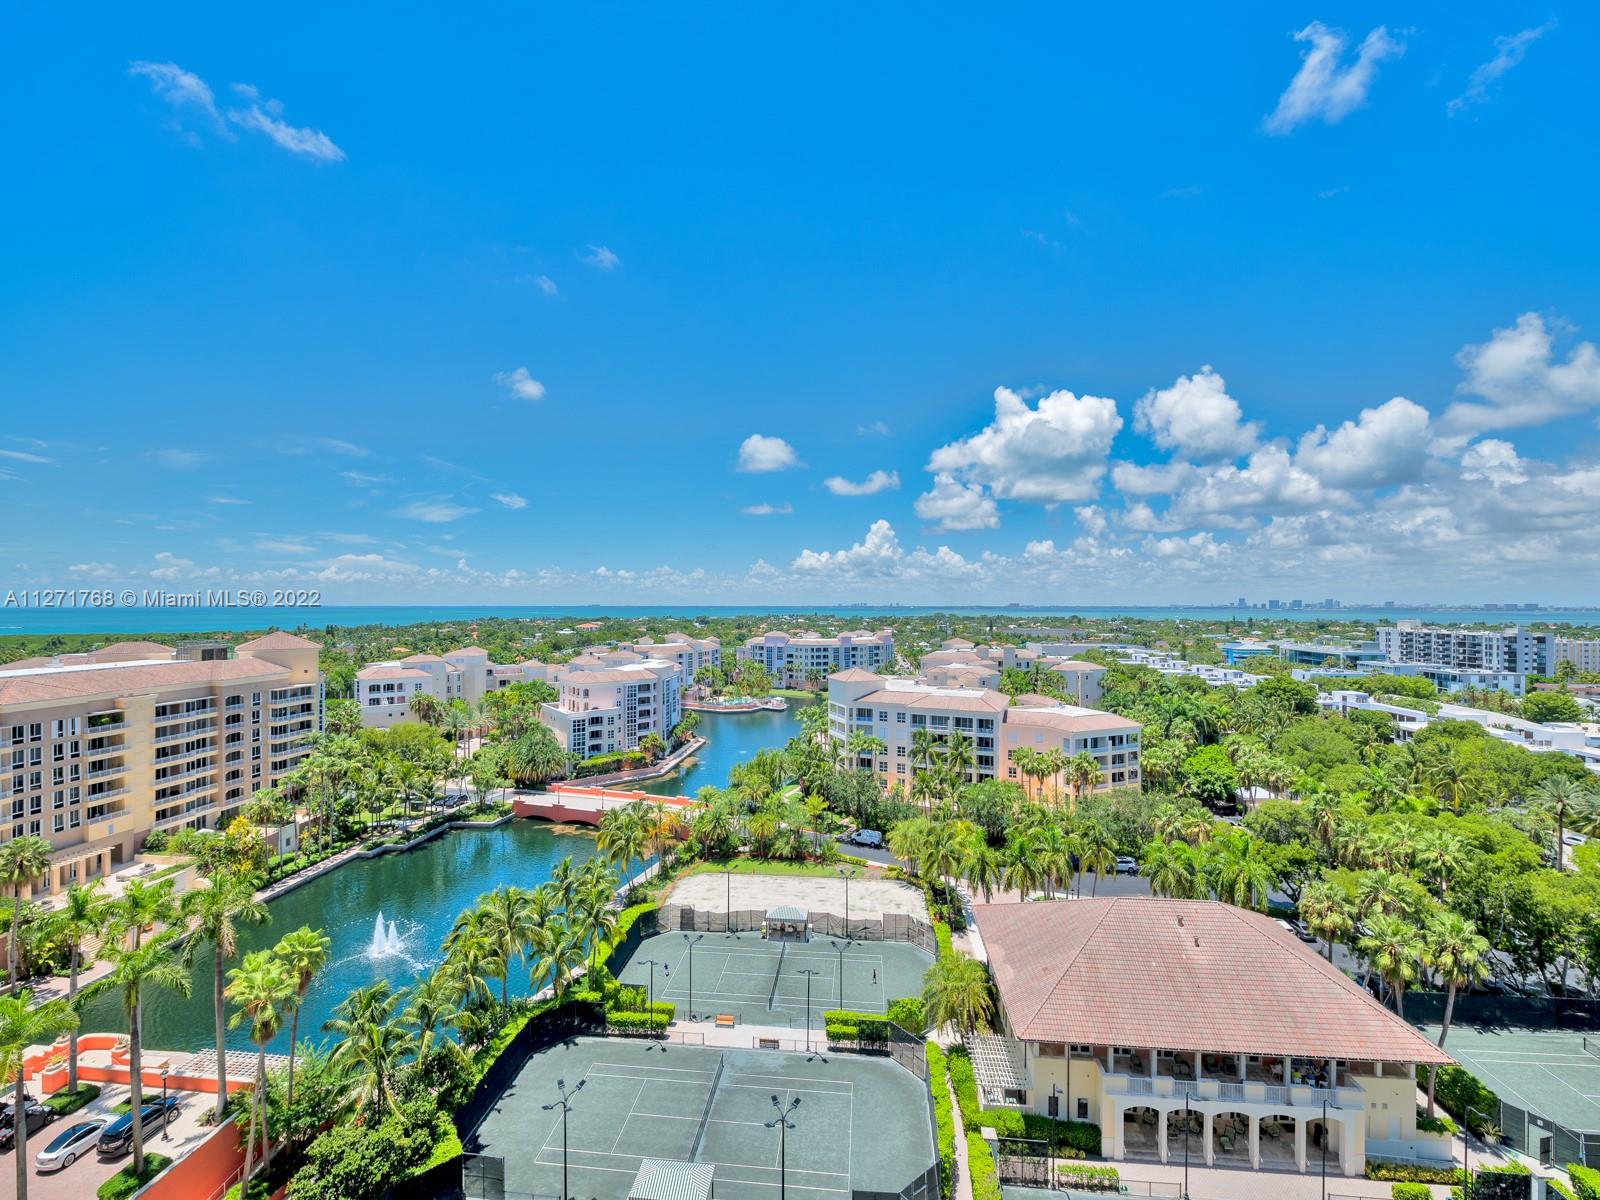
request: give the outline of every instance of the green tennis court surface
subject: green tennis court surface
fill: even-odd
[[[676,1003],[680,1016],[730,1014],[747,1024],[805,1024],[808,970],[813,1024],[820,1026],[822,1012],[836,1008],[883,1014],[890,1000],[921,994],[924,974],[933,963],[930,955],[909,943],[889,941],[853,942],[821,937],[805,942],[769,942],[753,933],[660,934],[641,942],[617,976],[622,983],[645,987],[651,975],[650,959],[655,961],[653,997]],[[688,936],[702,939],[693,944],[692,965]]]
[[[771,1096],[787,1106],[793,1097],[802,1100],[787,1136],[785,1189],[802,1200],[849,1200],[852,1191],[898,1194],[923,1177],[935,1162],[926,1085],[890,1061],[843,1054],[822,1059],[775,1052],[652,1044],[623,1039],[577,1038],[532,1056],[469,1142],[471,1152],[503,1158],[505,1194],[561,1195],[562,1135],[560,1111],[543,1112],[542,1105],[556,1099],[558,1078],[570,1088],[583,1081],[568,1118],[566,1149],[571,1195],[596,1200],[624,1200],[644,1158],[714,1163],[717,1200],[777,1200],[780,1186],[778,1129],[765,1127],[776,1115]]]
[[[1577,1131],[1600,1131],[1600,1053],[1600,1042],[1595,1034],[1586,1035],[1570,1030],[1537,1030],[1452,1024],[1445,1049],[1505,1101]],[[1421,1026],[1423,1033],[1436,1041],[1438,1026]]]

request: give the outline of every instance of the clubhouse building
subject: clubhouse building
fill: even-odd
[[[1120,898],[975,905],[976,925],[998,988],[997,1033],[973,1038],[970,1047],[983,1104],[1098,1123],[1105,1157],[1275,1170],[1320,1170],[1325,1155],[1328,1174],[1363,1175],[1368,1155],[1450,1163],[1450,1138],[1417,1130],[1416,1068],[1454,1060],[1274,921],[1262,915],[1214,901]]]

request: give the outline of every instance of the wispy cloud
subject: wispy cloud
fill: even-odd
[[[1168,188],[1161,193],[1161,199],[1189,199],[1196,198],[1204,194],[1205,189],[1201,186],[1196,184],[1192,184]]]
[[[867,423],[857,425],[856,431],[859,436],[889,436],[891,432],[890,428],[884,420],[878,419]]]
[[[346,153],[320,129],[293,126],[283,119],[283,104],[275,99],[263,98],[257,87],[237,82],[232,88],[244,105],[227,109],[225,116],[218,108],[213,90],[204,79],[172,62],[130,61],[129,74],[147,79],[153,93],[173,110],[176,129],[192,144],[200,144],[196,133],[182,124],[184,116],[201,115],[213,133],[229,141],[236,140],[231,126],[263,135],[283,149],[300,157],[322,162],[344,161]]]
[[[261,100],[258,91],[249,84],[236,84],[233,89],[249,102],[246,108],[229,108],[227,115],[230,121],[241,127],[264,135],[281,148],[300,157],[322,162],[342,162],[347,154],[320,129],[294,126],[283,120],[281,102],[271,99]]]
[[[780,504],[762,503],[742,507],[741,512],[746,515],[761,516],[791,515],[793,511],[792,504],[787,501]]]
[[[54,465],[55,459],[34,453],[12,450],[0,449],[0,457],[14,461],[33,464],[46,465]]]
[[[357,486],[366,487],[375,487],[392,481],[389,476],[368,473],[352,470],[340,471],[340,476],[347,481]]]
[[[129,63],[129,74],[149,81],[152,93],[174,110],[175,127],[192,141],[196,140],[193,133],[181,124],[184,116],[197,115],[205,118],[207,124],[227,138],[233,138],[216,106],[214,92],[203,79],[171,62],[135,61]]]
[[[460,519],[477,511],[476,509],[461,505],[447,498],[437,498],[425,500],[416,500],[399,509],[399,515],[413,520],[437,524],[449,523]]]
[[[290,456],[302,456],[314,453],[325,453],[345,457],[364,458],[370,455],[369,448],[341,439],[328,437],[301,438],[283,442],[278,445],[279,453]]]
[[[581,256],[583,261],[603,271],[610,272],[620,264],[620,258],[606,246],[592,244],[587,247],[588,253]]]
[[[249,505],[253,503],[251,500],[237,497],[220,496],[212,496],[208,498],[208,503],[221,506],[238,506]]]
[[[490,498],[506,508],[512,510],[520,510],[527,506],[528,501],[520,494],[508,492],[490,493]]]
[[[545,274],[540,274],[534,278],[533,282],[546,296],[555,296],[558,292],[558,286],[552,278]]]
[[[1495,37],[1494,44],[1496,52],[1493,58],[1477,67],[1470,75],[1466,91],[1446,103],[1447,114],[1454,116],[1469,106],[1489,102],[1493,99],[1493,85],[1508,72],[1522,62],[1530,45],[1556,26],[1552,19],[1541,26],[1524,29],[1514,34]]]
[[[1352,61],[1343,63],[1349,38],[1344,31],[1314,21],[1293,35],[1295,40],[1309,44],[1297,73],[1280,97],[1274,111],[1263,122],[1267,132],[1283,136],[1309,120],[1320,119],[1327,124],[1336,124],[1365,103],[1381,62],[1403,55],[1405,45],[1383,26],[1376,27],[1362,40]]]
[[[526,401],[536,401],[542,399],[546,393],[545,385],[533,378],[525,366],[519,366],[509,372],[497,372],[493,379],[505,388],[510,395]]]
[[[888,490],[897,490],[900,486],[900,479],[897,471],[887,471],[879,469],[872,471],[863,481],[855,482],[840,476],[830,477],[824,480],[824,486],[828,491],[837,496],[858,497],[875,495]]]
[[[159,465],[172,470],[193,470],[206,460],[207,456],[199,452],[175,448],[161,448],[149,452],[148,457]]]

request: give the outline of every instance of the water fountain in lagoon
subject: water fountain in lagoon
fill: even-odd
[[[403,943],[395,922],[391,920],[386,924],[381,910],[376,914],[372,938],[368,950],[368,957],[372,959],[384,959],[398,956],[403,953]]]

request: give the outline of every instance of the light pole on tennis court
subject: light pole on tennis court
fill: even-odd
[[[836,948],[839,956],[838,971],[838,1004],[840,1008],[844,1009],[843,990],[843,953],[853,945],[852,941],[847,940]]]
[[[821,973],[811,968],[802,968],[798,973],[806,977],[806,1050],[809,1055],[811,1048],[811,1041],[810,1034],[811,1028],[810,1021],[812,1013],[811,998],[811,979]]]
[[[859,869],[849,865],[839,868],[839,873],[844,881],[844,934],[847,940],[849,937],[849,884],[851,879],[859,874]]]
[[[786,1131],[796,1126],[788,1118],[800,1106],[801,1098],[797,1096],[792,1098],[786,1108],[779,1100],[775,1093],[771,1098],[772,1104],[779,1114],[773,1119],[765,1122],[765,1126],[770,1129],[775,1127],[780,1130],[780,1200],[786,1200]]]
[[[696,1018],[693,1009],[693,949],[696,943],[703,939],[703,933],[691,936],[685,932],[684,937],[688,947],[688,1018],[692,1021]]]
[[[567,1117],[571,1110],[570,1101],[585,1087],[586,1080],[581,1080],[571,1091],[567,1091],[564,1079],[558,1079],[556,1084],[560,1100],[542,1105],[543,1111],[550,1111],[559,1108],[562,1115],[562,1132],[563,1176],[561,1200],[569,1200],[567,1138]]]
[[[642,965],[646,965],[649,969],[647,988],[647,1029],[653,1033],[654,1014],[653,999],[653,984],[654,970],[658,965],[662,968],[664,980],[668,979],[670,975],[670,964],[656,960],[642,960]],[[653,1038],[651,1043],[646,1046],[647,1051],[653,1043]],[[661,1047],[665,1052],[664,1041]]]

